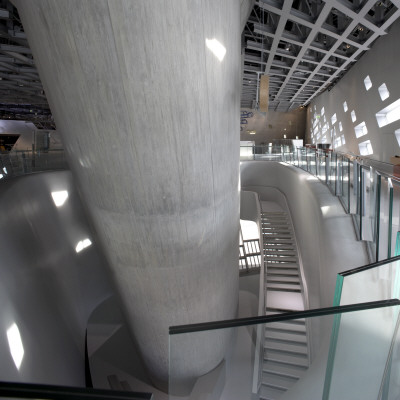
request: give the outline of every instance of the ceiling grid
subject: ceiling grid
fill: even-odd
[[[400,0],[384,1],[363,0],[257,0],[243,32],[244,54],[241,108],[257,108],[257,92],[259,76],[264,74],[270,76],[269,109],[285,112],[291,109],[307,105],[314,97],[333,86],[373,43],[378,37],[386,34],[389,27],[400,15]]]

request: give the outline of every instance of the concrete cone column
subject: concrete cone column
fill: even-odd
[[[122,297],[130,326],[154,382],[165,388],[168,378],[168,326],[234,318],[238,301],[239,157],[240,2],[229,0],[83,0],[15,0],[58,128],[62,136],[71,166],[110,264],[115,283]],[[188,340],[175,360],[176,376],[186,380],[207,373],[223,359],[229,336],[210,334],[207,339],[199,339],[196,345]],[[208,47],[215,43],[222,52],[216,55]]]

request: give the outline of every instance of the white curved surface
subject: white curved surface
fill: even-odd
[[[307,283],[309,308],[332,307],[337,274],[348,269],[368,264],[368,258],[363,243],[357,242],[350,214],[346,215],[339,200],[331,194],[328,188],[316,178],[310,174],[292,166],[275,162],[251,161],[241,163],[241,182],[243,190],[249,190],[258,192],[262,200],[280,201],[277,197],[271,198],[271,192],[269,188],[276,188],[284,194],[288,203],[303,263],[305,278]],[[319,348],[319,341],[329,327],[313,323],[311,331],[311,355],[313,358]]]
[[[0,380],[78,386],[85,386],[84,356],[85,332],[88,318],[93,309],[105,298],[112,293],[109,283],[103,258],[99,252],[96,239],[90,227],[69,171],[36,174],[0,181],[0,258]],[[23,348],[23,355],[18,369],[11,355],[6,333],[15,324],[18,328]],[[51,194],[58,191],[68,191],[68,197],[62,205],[56,206]],[[91,237],[92,245],[79,253],[75,251],[76,243],[84,237]]]

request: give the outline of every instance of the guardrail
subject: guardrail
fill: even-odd
[[[333,195],[337,196],[341,202],[345,211],[353,216],[358,239],[367,242],[371,263],[393,257],[400,254],[400,174],[393,165],[357,155],[338,152],[327,149],[319,149],[308,147],[294,148],[290,146],[241,146],[240,160],[275,161],[284,162],[293,165],[310,173],[327,185]]]
[[[6,179],[32,173],[53,170],[63,170],[69,168],[65,157],[65,153],[63,149],[58,150],[36,151],[27,150],[23,151],[19,150],[10,152],[0,153],[0,179]]]

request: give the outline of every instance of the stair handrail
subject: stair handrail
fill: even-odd
[[[306,318],[324,316],[350,312],[360,311],[385,307],[400,305],[400,299],[390,299],[388,300],[383,300],[345,305],[328,307],[324,308],[310,309],[302,311],[292,311],[271,315],[241,318],[226,320],[212,321],[190,324],[174,326],[169,326],[169,335],[174,335],[197,332],[224,329],[231,328],[276,322],[280,322]]]
[[[265,292],[264,288],[265,282],[264,250],[261,216],[261,201],[260,196],[257,192],[257,200],[256,204],[258,217],[257,225],[259,230],[260,261],[259,288],[259,293],[258,316],[262,316],[265,315]],[[252,390],[252,394],[254,395],[258,394],[261,385],[263,353],[263,329],[262,325],[258,325],[256,329],[256,333],[255,352],[253,373]]]

